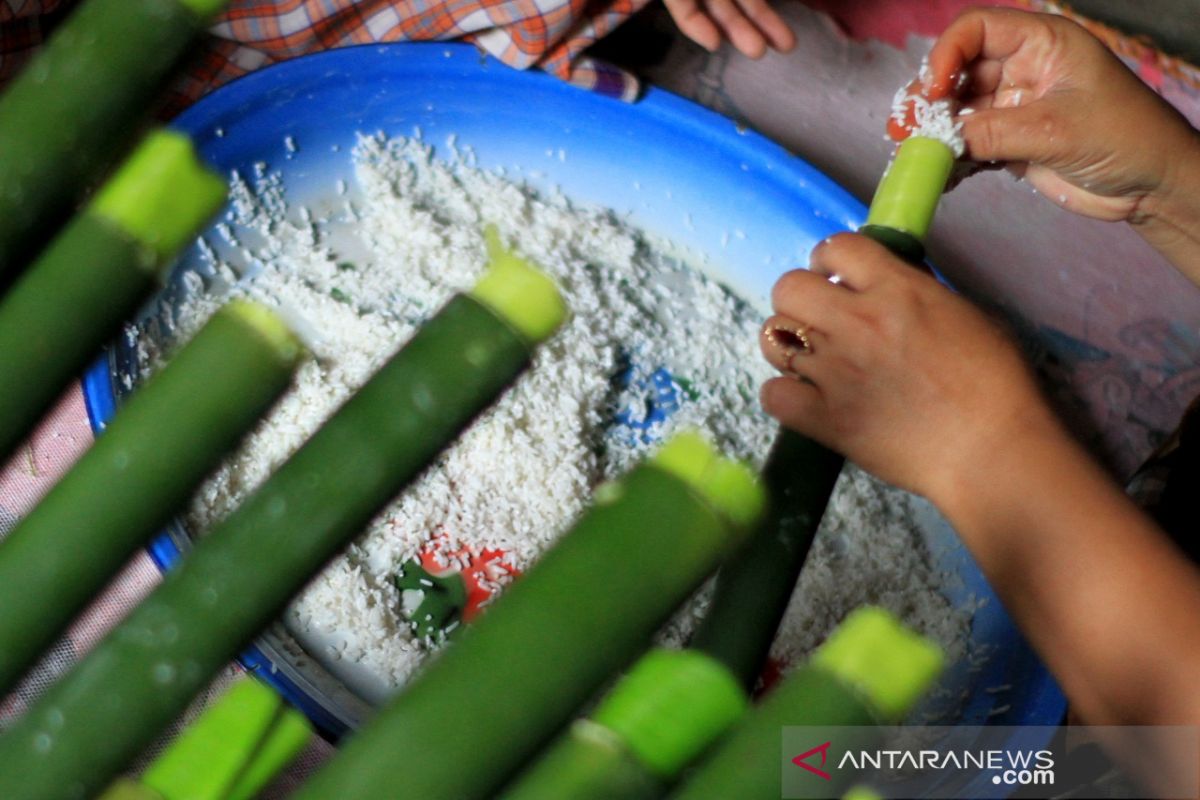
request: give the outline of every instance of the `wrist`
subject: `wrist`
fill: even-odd
[[[1035,425],[980,457],[978,469],[963,471],[957,482],[932,499],[965,544],[1008,611],[1065,690],[1075,708],[1093,725],[1195,724],[1195,708],[1179,704],[1194,686],[1194,664],[1200,656],[1200,573],[1135,505],[1061,425]],[[1127,681],[1132,673],[1145,679],[1134,688]],[[1166,645],[1172,657],[1162,657]]]
[[[1057,465],[1078,455],[1087,458],[1048,406],[1038,397],[1036,402],[1013,410],[1006,418],[989,427],[986,433],[961,450],[961,454],[925,496],[957,527],[960,521],[971,527],[970,522],[979,518],[992,517],[1004,506],[1018,497],[1027,481],[1034,481],[1053,464]]]
[[[1170,148],[1166,174],[1157,188],[1145,196],[1129,219],[1131,226],[1153,247],[1196,283],[1200,283],[1200,132],[1188,128],[1177,144]]]

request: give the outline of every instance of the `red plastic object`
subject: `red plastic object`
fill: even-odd
[[[432,539],[429,546],[419,555],[423,567],[431,573],[440,575],[455,571],[462,573],[468,592],[467,603],[463,611],[463,621],[468,624],[478,617],[502,587],[520,575],[520,571],[507,561],[505,551],[498,549],[480,548],[453,542],[448,534],[442,533]]]

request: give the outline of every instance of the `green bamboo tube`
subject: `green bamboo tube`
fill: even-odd
[[[84,797],[104,787],[189,701],[221,667],[281,612],[290,598],[391,499],[508,386],[529,363],[533,344],[521,330],[552,330],[564,315],[561,299],[549,278],[524,278],[533,269],[515,261],[496,267],[532,283],[520,298],[506,297],[485,277],[476,296],[457,295],[248,500],[199,542],[176,570],[76,667],[0,738],[0,796],[8,800],[52,800]]]
[[[592,718],[621,737],[638,760],[653,775],[665,781],[672,780],[738,718],[745,712],[749,701],[732,674],[720,663],[699,652],[656,648],[643,657],[597,708]]]
[[[138,780],[123,776],[109,786],[98,800],[251,800],[295,758],[312,737],[312,731],[303,715],[291,707],[272,689],[253,677],[243,676],[196,720],[190,724],[142,774]]]
[[[867,222],[860,231],[888,246],[891,250],[912,263],[920,263],[924,257],[924,243],[938,203],[950,177],[955,159],[953,151],[943,142],[925,136],[914,136],[903,141],[878,186],[870,207]]]
[[[870,787],[863,785],[852,786],[842,797],[841,800],[887,800],[884,796],[880,794]]]
[[[730,668],[748,691],[752,690],[762,671],[772,641],[789,602],[844,461],[840,455],[795,432],[782,429],[773,444],[763,475],[769,498],[768,513],[746,547],[721,569],[716,581],[712,602],[689,645],[709,654]],[[917,266],[924,261],[924,241],[954,163],[953,153],[944,143],[924,137],[912,137],[901,144],[891,166],[880,182],[864,226],[858,231],[882,244],[899,257]]]
[[[223,203],[226,183],[198,162],[189,139],[178,133],[161,131],[151,134],[101,189],[92,203],[71,222],[0,301],[0,386],[7,387],[0,394],[0,457],[10,454],[63,389],[158,285],[160,272]]]
[[[598,800],[640,800],[656,797],[741,716],[748,706],[747,696],[729,669],[710,657],[697,651],[655,648],[642,658],[602,701],[590,718],[574,725],[503,793],[502,800],[550,800],[594,798]]]
[[[782,795],[781,729],[791,726],[844,726],[837,748],[855,750],[875,746],[882,737],[873,726],[902,719],[941,671],[941,649],[907,630],[887,612],[876,608],[864,608],[852,613],[815,653],[809,663],[794,672],[730,732],[716,750],[672,796],[673,800],[712,800],[717,797],[744,800],[778,800]],[[832,769],[830,781],[820,785],[824,796],[835,798],[854,784],[857,776],[848,771]]]
[[[169,800],[157,792],[144,786],[133,779],[122,777],[108,787],[98,800]]]
[[[627,745],[617,734],[590,719],[580,719],[573,723],[565,734],[557,739],[517,781],[500,794],[501,800],[653,800],[663,794],[664,786],[651,775],[632,753]]]
[[[763,669],[770,647],[785,612],[843,464],[842,457],[810,439],[788,429],[780,429],[762,472],[768,498],[767,513],[746,546],[723,566],[717,576],[712,601],[688,646],[711,656],[727,666],[748,694],[754,687]]]
[[[159,89],[196,35],[204,31],[212,17],[226,4],[226,0],[86,0],[58,27],[48,41],[0,95],[0,276],[12,275],[34,255],[72,211],[74,205],[131,142]]]
[[[140,784],[169,800],[251,800],[295,757],[311,738],[312,732],[303,715],[289,706],[274,690],[253,677],[244,676],[182,733],[163,754],[156,758],[140,777]]]
[[[559,729],[611,674],[629,661],[684,598],[700,583],[758,514],[762,492],[745,468],[719,458],[696,436],[674,438],[655,459],[597,493],[594,508],[480,619],[345,745],[339,755],[300,790],[298,800],[376,798],[394,795],[396,786],[403,786],[406,795],[424,800],[488,798]],[[469,764],[464,762],[463,741],[471,742]]]
[[[194,488],[253,425],[287,385],[302,348],[274,313],[256,304],[236,300],[221,309],[195,337],[117,413],[103,435],[0,544],[0,652],[0,694],[4,694],[138,548],[154,535],[187,500]]]
[[[924,261],[925,255],[924,243],[910,234],[896,229],[879,225],[866,224],[860,228],[858,232],[887,247],[891,252],[910,264],[919,265]]]

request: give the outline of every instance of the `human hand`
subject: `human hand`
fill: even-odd
[[[1185,119],[1144,85],[1096,39],[1078,25],[1061,17],[1004,9],[972,9],[961,16],[939,37],[930,54],[927,95],[935,100],[953,93],[964,75],[960,98],[968,112],[960,117],[970,159],[1005,162],[1043,194],[1078,213],[1103,220],[1141,222],[1177,194],[1190,192],[1200,158],[1200,139]]]
[[[813,438],[890,483],[928,497],[936,503],[950,502],[961,478],[977,477],[997,448],[1016,446],[1021,439],[1058,426],[1018,351],[1002,331],[971,304],[862,235],[839,234],[814,249],[810,269],[786,273],[774,286],[772,301],[776,314],[767,321],[760,342],[765,357],[785,375],[765,382],[760,396],[764,409],[783,424]],[[804,350],[796,331],[802,323],[810,349]]]
[[[682,33],[710,52],[717,50],[724,39],[728,39],[736,49],[752,59],[762,58],[768,47],[780,52],[789,52],[796,42],[793,32],[766,0],[663,0],[666,8]]]

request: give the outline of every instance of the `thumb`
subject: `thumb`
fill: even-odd
[[[969,158],[978,161],[994,161],[1044,163],[1052,162],[1056,156],[1055,142],[1069,141],[1069,133],[1062,129],[1062,113],[1054,111],[1045,100],[1038,99],[1025,106],[987,108],[959,117]]]

